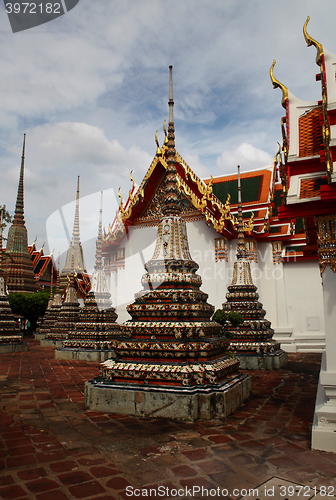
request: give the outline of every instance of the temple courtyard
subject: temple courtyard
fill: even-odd
[[[27,336],[29,351],[2,355],[0,359],[0,499],[33,499],[42,500],[156,498],[239,498],[247,494],[250,489],[257,488],[259,492],[249,497],[258,498],[294,498],[331,497],[336,495],[336,454],[310,450],[311,429],[320,364],[320,353],[290,354],[287,365],[276,371],[251,371],[253,392],[245,404],[226,420],[200,421],[185,423],[162,419],[141,419],[86,410],[84,406],[84,383],[99,374],[98,364],[82,361],[54,360],[54,347],[40,347],[39,342]]]

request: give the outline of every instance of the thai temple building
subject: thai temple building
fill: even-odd
[[[13,222],[9,229],[6,250],[7,257],[5,262],[6,272],[6,284],[9,292],[38,292],[39,286],[34,274],[32,262],[28,249],[28,237],[24,217],[24,173],[25,145],[26,135],[24,134],[23,148],[21,162],[20,174],[15,211]]]
[[[336,84],[335,75],[336,57],[307,33],[308,18],[303,28],[306,44],[316,48],[316,63],[319,69],[316,79],[321,85],[321,100],[314,102],[306,102],[298,99],[282,84],[273,75],[274,60],[271,70],[271,78],[274,86],[282,89],[282,104],[287,114],[281,122],[283,140],[282,149],[284,154],[279,156],[282,202],[278,209],[278,217],[281,222],[301,217],[303,221],[304,241],[301,251],[306,259],[314,258],[318,262],[322,278],[322,287],[317,287],[312,295],[315,299],[319,291],[322,291],[324,308],[323,313],[326,346],[323,353],[312,435],[312,448],[327,451],[336,451],[336,338],[335,334],[336,312],[336,184]],[[312,328],[319,328],[319,318],[311,315],[310,324]],[[301,290],[306,286],[305,276],[301,275]]]
[[[236,359],[239,359],[241,368],[248,369],[267,369],[280,368],[287,360],[287,353],[281,350],[279,342],[272,339],[274,332],[271,327],[271,323],[265,319],[265,311],[258,299],[257,287],[253,283],[251,274],[250,263],[246,257],[246,250],[244,236],[244,226],[242,213],[241,200],[240,166],[238,166],[238,223],[237,228],[238,232],[237,259],[234,265],[232,284],[228,287],[228,292],[226,295],[227,302],[223,305],[223,310],[227,313],[234,312],[240,314],[244,319],[243,323],[238,326],[229,326],[230,336],[230,345],[229,350],[234,353]]]
[[[126,307],[132,319],[121,326],[124,336],[111,342],[118,358],[103,362],[100,378],[86,383],[86,405],[93,410],[150,417],[167,417],[183,420],[208,419],[230,415],[251,393],[251,377],[238,373],[239,361],[227,355],[228,341],[221,326],[210,319],[215,309],[207,301],[207,294],[200,290],[202,280],[197,273],[198,265],[190,255],[186,224],[182,216],[184,197],[181,193],[177,173],[173,108],[172,66],[170,68],[169,105],[169,123],[167,139],[162,149],[158,148],[156,158],[160,173],[160,213],[155,246],[152,258],[145,264],[145,272],[141,281],[143,289],[135,295],[135,302]],[[142,196],[142,202],[147,198]]]
[[[74,278],[75,286],[78,298],[81,299],[86,296],[91,287],[90,281],[85,268],[84,261],[83,250],[80,239],[79,207],[79,181],[80,177],[78,175],[76,202],[72,239],[67,252],[65,265],[60,276],[60,287],[63,292],[68,284],[68,278],[71,273],[74,272]]]

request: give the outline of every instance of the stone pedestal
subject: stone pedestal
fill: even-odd
[[[323,451],[336,452],[336,303],[335,299],[336,295],[336,274],[327,266],[324,270],[322,275],[324,306],[325,319],[326,349],[322,356],[322,360],[321,369],[317,394],[312,434],[312,449],[323,450]]]
[[[194,421],[198,419],[207,420],[218,418],[225,418],[233,412],[251,395],[251,378],[246,375],[238,374],[218,386],[204,387],[188,387],[181,389],[174,388],[144,387],[134,387],[134,385],[108,384],[105,379],[96,379],[85,383],[85,405],[95,411],[111,413],[125,414],[140,417],[149,417],[168,418],[185,421]]]

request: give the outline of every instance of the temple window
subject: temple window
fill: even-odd
[[[221,238],[215,238],[215,261],[224,261],[228,262],[228,242],[227,238],[223,237]]]
[[[246,259],[250,261],[258,263],[257,249],[257,245],[255,240],[253,239],[246,239],[245,242]]]

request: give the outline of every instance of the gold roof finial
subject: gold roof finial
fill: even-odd
[[[155,140],[157,147],[156,156],[161,156],[161,151],[158,140],[157,136],[158,130],[156,130],[155,136]]]
[[[166,118],[163,123],[163,129],[165,136],[164,144],[165,146],[168,142],[168,137],[166,129]]]
[[[133,184],[133,190],[135,188],[135,184],[136,184],[134,179],[132,175],[133,173],[133,168],[130,173],[130,178]]]
[[[307,31],[307,25],[310,19],[310,17],[308,16],[303,28],[303,31],[304,37],[308,47],[312,45],[316,47],[317,50],[316,63],[319,67],[320,66],[322,62],[323,48],[323,46],[309,35]]]
[[[270,76],[273,86],[274,90],[276,88],[280,88],[282,91],[282,105],[286,110],[286,103],[288,99],[288,91],[287,87],[286,87],[274,77],[273,70],[274,67],[276,63],[276,60],[274,59],[270,69]]]

